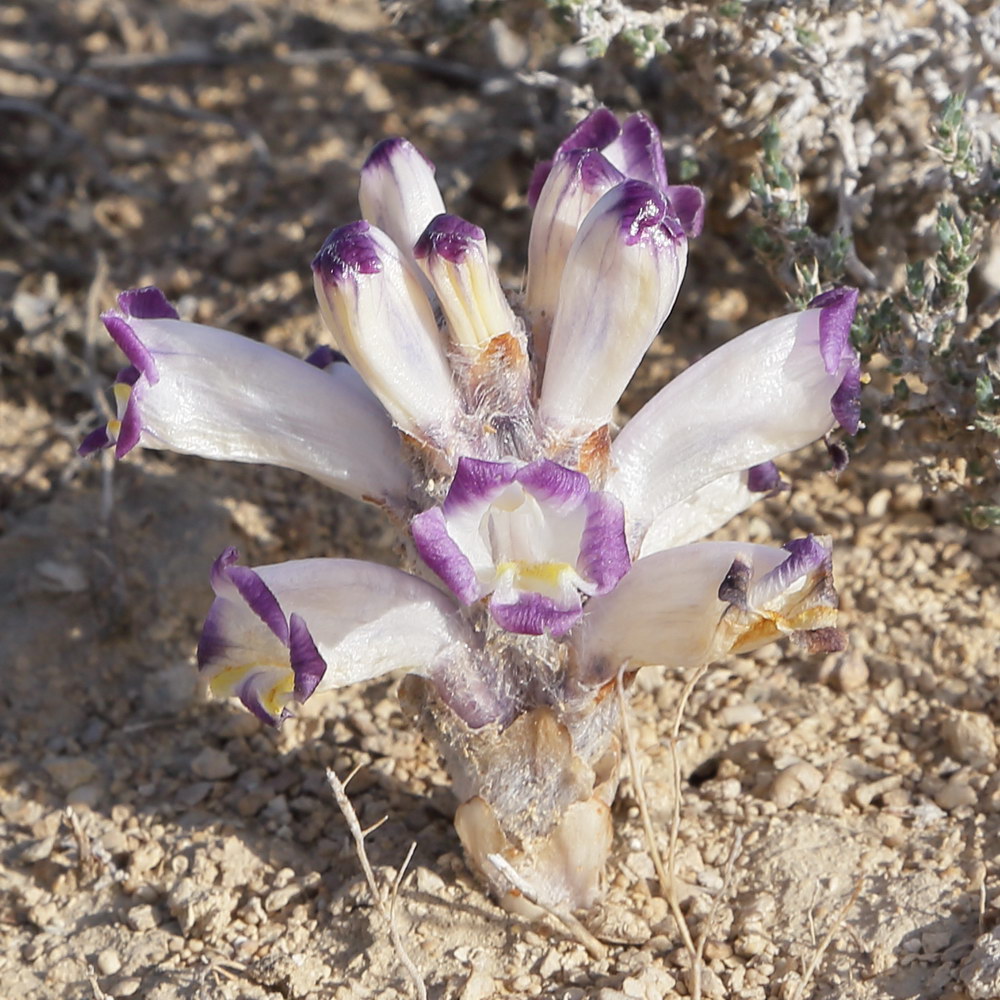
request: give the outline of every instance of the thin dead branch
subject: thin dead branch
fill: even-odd
[[[364,842],[366,836],[383,824],[385,818],[367,829],[362,828],[355,811],[346,792],[346,786],[358,771],[357,767],[342,783],[333,770],[328,768],[325,775],[354,841],[355,849],[376,908],[386,925],[394,950],[410,979],[419,1000],[427,1000],[427,990],[419,970],[406,950],[395,920],[395,904],[402,877],[415,849],[415,844],[412,845],[393,883],[388,906],[376,879],[368,857]]]
[[[709,935],[714,928],[722,902],[728,897],[732,889],[735,864],[742,851],[743,832],[737,828],[734,834],[733,840],[724,870],[722,886],[713,899],[699,934],[696,950],[699,968],[704,959],[704,952]]]
[[[557,908],[542,900],[532,885],[518,873],[502,855],[496,853],[487,855],[487,861],[517,890],[530,902],[564,925],[585,948],[594,959],[601,960],[607,956],[607,948],[583,925],[581,921],[568,911]]]
[[[53,82],[63,87],[74,87],[90,91],[109,100],[118,101],[151,112],[200,123],[218,125],[236,132],[247,142],[260,162],[266,165],[270,160],[270,153],[265,141],[259,132],[249,126],[217,113],[194,107],[182,105],[168,99],[160,100],[144,97],[129,86],[102,80],[90,74],[64,71],[27,60],[17,60],[0,56],[0,69]]]
[[[833,920],[828,931],[814,952],[790,1000],[801,1000],[817,968],[836,933],[842,925],[847,915],[857,901],[864,883],[864,877],[860,876],[857,880],[853,891],[847,901],[841,908]]]
[[[625,746],[632,784],[649,851],[657,876],[661,893],[666,899],[670,892],[670,883],[655,836],[650,816],[643,782],[638,763],[634,739],[629,719],[630,707],[625,698],[623,683],[624,667],[618,674],[616,680],[616,689],[622,726],[623,741]]]
[[[503,74],[487,74],[469,65],[387,45],[370,36],[356,33],[351,35],[346,44],[312,49],[281,50],[251,50],[232,52],[206,48],[194,48],[163,53],[140,53],[118,54],[96,57],[88,65],[91,70],[120,72],[137,71],[146,72],[190,68],[217,68],[269,64],[292,66],[323,66],[340,63],[367,63],[400,66],[452,84],[482,89],[494,86]]]
[[[693,1000],[701,1000],[701,972],[702,964],[699,950],[692,938],[686,919],[681,909],[677,893],[676,857],[681,815],[681,787],[682,777],[677,749],[681,724],[691,693],[708,669],[708,664],[704,664],[695,671],[686,683],[677,707],[668,744],[670,749],[674,788],[667,862],[668,891],[666,896],[667,902],[678,928],[692,965],[690,990]]]

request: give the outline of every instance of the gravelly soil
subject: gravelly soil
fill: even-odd
[[[587,922],[610,952],[599,962],[555,926],[517,924],[485,895],[462,861],[444,770],[398,709],[393,681],[317,699],[275,733],[236,707],[202,699],[193,666],[193,644],[211,597],[206,570],[222,547],[237,543],[251,564],[312,555],[366,556],[393,563],[392,537],[374,514],[290,473],[136,453],[117,468],[73,456],[116,358],[93,324],[117,288],[156,281],[189,317],[239,330],[302,355],[319,337],[306,267],[329,228],[356,216],[354,175],[372,141],[405,132],[435,159],[449,206],[487,227],[515,284],[522,265],[529,215],[522,195],[534,158],[550,152],[577,92],[534,84],[482,90],[524,56],[542,65],[561,44],[543,14],[520,4],[507,34],[481,18],[437,48],[420,17],[395,28],[374,3],[101,3],[12,4],[0,14],[0,89],[11,94],[0,197],[3,391],[0,397],[0,705],[0,994],[13,1000],[62,997],[333,998],[410,995],[378,920],[323,770],[362,768],[349,789],[363,824],[389,817],[367,843],[378,875],[390,880],[412,840],[418,845],[400,897],[399,924],[433,997],[665,998],[687,995],[688,958],[655,881],[629,781],[615,804],[617,835],[606,902]],[[904,435],[873,430],[837,481],[821,447],[781,463],[793,493],[758,504],[722,534],[767,543],[810,531],[833,535],[849,651],[812,661],[782,647],[715,665],[694,692],[678,749],[682,783],[677,867],[686,915],[695,933],[708,922],[704,996],[791,999],[826,935],[833,937],[804,995],[820,998],[1000,997],[996,896],[1000,780],[996,765],[1000,536],[962,527],[953,506],[915,481]],[[678,310],[625,401],[628,409],[704,350],[783,306],[723,218],[696,248]],[[640,677],[632,716],[658,839],[665,845],[674,797],[669,735],[684,676],[652,670]],[[664,83],[636,73],[620,93],[607,93],[612,71],[596,65],[582,79],[608,102],[649,107],[676,143],[690,142],[707,124]]]

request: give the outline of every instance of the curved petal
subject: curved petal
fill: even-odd
[[[217,596],[206,620],[198,650],[198,661],[216,695],[236,695],[257,715],[273,723],[287,715],[290,704],[304,701],[315,692],[363,681],[403,668],[428,677],[439,663],[450,667],[472,641],[452,602],[433,585],[393,568],[349,559],[309,559],[253,568],[236,566],[237,551],[228,548],[213,566],[212,583]]]
[[[120,413],[102,433],[91,434],[81,450],[114,444],[119,458],[137,444],[215,459],[270,464],[301,471],[353,497],[392,502],[401,501],[408,491],[408,474],[400,454],[400,440],[386,412],[347,364],[334,364],[327,372],[271,347],[227,331],[177,320],[172,309],[167,313],[149,309],[156,290],[142,289],[120,295],[119,302],[124,314],[107,314],[103,318],[110,333],[132,362],[114,385]]]
[[[640,559],[664,549],[687,544],[704,538],[723,526],[758,500],[787,488],[774,463],[768,462],[740,472],[727,474],[702,487],[686,498],[666,508],[655,518],[641,539],[641,548],[636,541]]]
[[[600,685],[612,679],[625,662],[631,667],[655,664],[681,667],[700,665],[735,651],[747,651],[784,635],[804,634],[809,648],[839,647],[840,635],[835,628],[837,596],[832,588],[829,542],[811,538],[791,543],[784,549],[733,542],[706,542],[665,550],[639,560],[611,593],[588,601],[583,619],[571,637],[581,684]]]
[[[458,411],[458,400],[442,341],[429,301],[394,243],[381,231],[363,220],[334,230],[312,262],[316,293],[322,317],[340,349],[388,411],[397,425],[409,434],[448,450]]]
[[[629,116],[622,124],[620,134],[604,148],[604,155],[627,176],[646,182],[661,190],[666,190],[668,181],[660,133],[649,117],[641,112]]]
[[[647,183],[629,180],[605,194],[588,215],[573,244],[563,275],[539,400],[539,416],[553,437],[582,437],[609,421],[617,401],[675,302],[686,262],[687,242],[665,196]]]
[[[639,537],[658,515],[710,483],[809,444],[830,431],[836,423],[834,401],[845,385],[856,385],[858,360],[847,334],[857,294],[849,288],[815,307],[764,323],[710,353],[669,383],[625,426],[612,445],[613,472],[608,488],[622,499]]]

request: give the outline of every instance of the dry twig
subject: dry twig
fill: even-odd
[[[537,906],[566,927],[588,951],[593,958],[600,960],[607,956],[607,948],[572,913],[555,907],[541,900],[536,890],[498,853],[487,854],[487,859],[502,876],[530,902]]]
[[[396,955],[409,976],[419,1000],[427,1000],[427,991],[419,970],[407,952],[395,921],[395,904],[400,884],[408,864],[415,849],[415,844],[412,845],[393,883],[388,906],[375,878],[364,843],[365,837],[384,823],[385,817],[369,828],[363,830],[346,791],[346,786],[357,772],[357,767],[342,783],[333,770],[328,768],[326,772],[327,780],[333,792],[336,802],[344,817],[355,844],[355,849],[376,908],[385,922]]]
[[[708,669],[708,664],[704,664],[695,671],[684,686],[675,715],[669,742],[673,775],[674,795],[672,810],[667,863],[668,890],[666,898],[692,964],[690,989],[693,1000],[701,1000],[701,959],[699,950],[692,938],[686,919],[681,911],[676,886],[676,855],[680,824],[681,802],[681,773],[677,747],[681,723],[689,698],[695,687]]]
[[[625,698],[623,684],[624,667],[618,674],[616,680],[616,688],[622,725],[623,740],[629,764],[631,779],[649,851],[657,876],[661,893],[666,899],[670,892],[670,882],[656,840],[648,809],[644,786],[639,769],[634,740],[629,719],[630,707]]]
[[[792,996],[792,1000],[802,1000],[805,991],[834,936],[860,895],[864,880],[862,875],[857,881],[850,897],[834,918],[828,931],[814,952]]]

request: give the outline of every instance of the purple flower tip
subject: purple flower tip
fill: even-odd
[[[317,648],[306,623],[299,615],[292,613],[289,619],[289,641],[290,663],[294,677],[294,693],[297,701],[302,702],[310,697],[325,674],[328,665]]]
[[[414,247],[414,256],[418,259],[423,259],[434,253],[454,264],[460,264],[465,258],[472,244],[485,240],[485,232],[480,228],[459,217],[448,214],[440,214],[431,221],[418,239]]]
[[[667,185],[667,174],[659,130],[648,116],[642,113],[636,113],[627,118],[622,127],[621,145],[625,158],[625,172],[630,176],[644,180],[660,189],[665,189]]]
[[[810,572],[822,566],[830,557],[830,550],[819,541],[812,534],[803,538],[790,540],[781,547],[790,553],[789,558],[783,566],[788,573],[789,579],[793,579]]]
[[[848,363],[841,383],[831,399],[831,411],[838,423],[850,434],[855,434],[860,426],[860,365],[857,354],[852,344],[850,332],[856,309],[858,290],[848,287],[840,287],[823,293],[812,300],[810,308],[820,308],[820,351],[827,373],[835,374],[847,359]]]
[[[559,147],[560,151],[585,148],[603,149],[615,140],[621,133],[621,127],[615,114],[607,107],[599,107],[576,126]]]
[[[751,492],[760,493],[767,493],[779,489],[783,484],[777,466],[771,461],[754,466],[748,470],[747,487]]]
[[[524,635],[541,635],[547,633],[556,638],[566,634],[582,617],[582,606],[562,610],[550,599],[538,594],[531,593],[523,595],[516,603],[502,604],[491,601],[489,608],[491,616],[506,631]]]
[[[107,312],[101,315],[101,319],[113,340],[126,356],[133,367],[146,377],[150,385],[155,385],[159,380],[158,370],[152,354],[142,342],[126,318],[116,313]]]
[[[627,245],[634,245],[663,232],[674,238],[678,238],[683,235],[677,224],[665,195],[650,184],[636,180],[627,180],[616,188],[617,200],[615,207],[620,219],[620,228],[622,236]]]
[[[213,565],[211,575],[213,589],[218,593],[221,586],[228,583],[235,587],[240,596],[250,609],[284,645],[289,645],[289,625],[277,599],[258,574],[253,569],[236,565],[239,555],[238,551],[233,547],[229,547],[222,552]]]
[[[338,283],[347,277],[359,274],[373,274],[381,272],[382,265],[375,241],[371,234],[371,225],[366,221],[360,220],[333,230],[312,262],[312,269],[325,282]]]
[[[140,288],[128,290],[119,294],[117,300],[119,307],[126,317],[138,319],[180,319],[177,311],[169,302],[162,291],[153,285]]]
[[[327,345],[321,345],[316,348],[304,359],[306,363],[311,365],[320,369],[325,369],[334,364],[341,363],[348,363],[346,357],[340,352],[335,350]]]
[[[130,398],[121,420],[121,424],[115,447],[115,457],[120,460],[138,445],[141,435],[142,429],[139,410],[135,395]]]
[[[400,155],[415,155],[423,159],[433,173],[435,169],[434,164],[407,139],[400,137],[390,137],[379,142],[371,149],[362,167],[363,170],[390,166],[393,159]]]
[[[691,238],[697,237],[703,229],[705,212],[705,197],[699,188],[688,185],[669,186],[665,189],[672,209],[676,215],[686,237]]]
[[[573,162],[583,187],[588,190],[603,189],[607,188],[609,184],[622,182],[626,178],[601,152],[591,149],[584,149],[572,151],[559,155]]]
[[[748,607],[748,593],[752,578],[752,568],[744,559],[737,558],[732,563],[718,590],[718,600],[733,605],[745,611]]]
[[[81,457],[86,457],[94,452],[110,446],[112,442],[105,424],[88,433],[76,450]]]
[[[820,350],[828,374],[835,374],[845,356],[853,353],[850,336],[850,331],[856,308],[858,293],[857,289],[842,286],[823,293],[813,299],[808,308],[820,308]]]
[[[861,385],[860,378],[860,363],[855,359],[846,372],[842,381],[831,399],[831,411],[838,424],[850,435],[856,434],[860,426],[860,417],[861,413],[860,396]]]

